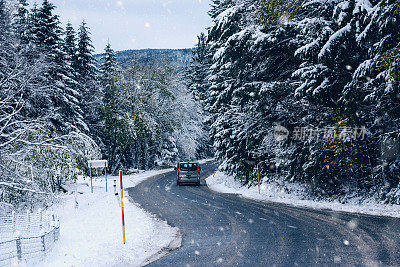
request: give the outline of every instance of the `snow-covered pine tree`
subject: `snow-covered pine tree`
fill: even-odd
[[[349,64],[350,57],[344,52],[346,48],[355,50],[354,39],[350,39],[350,31],[346,23],[341,21],[341,27],[335,23],[333,17],[334,9],[342,6],[338,1],[326,3],[322,1],[302,2],[303,7],[300,15],[293,18],[298,32],[295,38],[298,47],[294,54],[301,63],[292,75],[296,85],[295,94],[299,104],[299,115],[294,126],[299,127],[323,128],[334,126],[340,121],[341,110],[337,103],[345,83],[351,76],[345,67]],[[329,165],[336,165],[335,159],[329,159],[332,163],[325,162],[331,153],[327,147],[334,145],[329,142],[316,142],[305,137],[305,140],[294,142],[292,147],[294,152],[289,155],[287,161],[288,178],[310,184],[316,192],[328,192],[332,189],[338,193],[341,189],[340,183],[337,179],[338,171],[331,170]],[[349,17],[343,14],[341,19],[349,19]],[[337,30],[338,34],[334,35]]]
[[[189,91],[193,94],[195,101],[199,102],[200,105],[204,106],[208,97],[209,91],[209,83],[207,78],[210,72],[210,68],[211,64],[210,54],[208,50],[207,37],[203,32],[198,37],[198,41],[194,50],[193,51],[193,56],[191,60],[190,65],[185,75],[185,80]],[[208,132],[210,131],[210,126],[209,128],[210,121],[208,121],[209,113],[203,110],[199,112],[203,118],[203,122],[201,123],[202,131],[207,134],[207,135],[201,135],[200,140],[198,140],[198,149],[196,153],[198,158],[212,157],[214,153],[211,140],[208,137]]]
[[[211,7],[209,12],[207,13],[209,14],[211,18],[215,18],[227,9],[235,4],[233,0],[212,0],[210,6]]]
[[[112,99],[115,94],[115,84],[117,73],[118,66],[117,65],[117,60],[116,55],[113,49],[112,48],[110,43],[108,43],[105,49],[105,52],[104,57],[102,63],[100,67],[100,77],[101,83],[104,88],[105,94],[104,99],[104,104],[108,104],[113,101],[112,100]]]
[[[399,1],[380,1],[370,3],[358,4],[358,8],[352,13],[362,13],[366,14],[364,19],[365,23],[356,28],[356,39],[358,46],[364,47],[365,56],[360,58],[359,64],[355,66],[352,75],[352,81],[347,84],[344,90],[341,102],[348,112],[352,114],[358,121],[369,129],[368,134],[368,141],[365,145],[368,157],[369,167],[377,171],[374,175],[370,172],[362,177],[360,182],[374,187],[373,193],[379,189],[383,191],[377,194],[384,199],[388,191],[399,184],[400,179],[398,172],[400,168],[399,153],[396,149],[396,141],[399,137],[400,97],[399,99],[400,87],[399,80],[395,73],[399,68],[399,62],[396,58],[396,52],[398,59],[399,51],[400,29],[400,15],[396,12]]]
[[[248,180],[253,176],[256,164],[263,163],[267,173],[270,166],[275,166],[274,144],[270,137],[275,124],[288,122],[287,115],[290,109],[291,99],[291,73],[298,63],[293,56],[295,46],[291,39],[295,34],[294,26],[290,23],[284,27],[273,25],[266,27],[257,25],[255,16],[257,7],[253,1],[241,1],[227,6],[228,1],[221,4],[220,11],[209,31],[208,43],[212,60],[211,73],[208,78],[211,83],[206,106],[212,115],[211,137],[214,138],[214,144],[218,158],[224,161],[223,167],[227,171]]]
[[[93,55],[94,49],[90,35],[89,29],[85,21],[82,21],[78,31],[77,42],[75,70],[78,83],[78,87],[82,97],[80,105],[84,115],[84,121],[88,126],[89,130],[94,138],[98,138],[101,131],[101,116],[103,104],[102,105],[103,89],[99,81],[99,75],[96,65],[95,67],[96,61]]]
[[[0,80],[4,80],[9,72],[7,63],[7,59],[12,53],[11,49],[12,49],[11,43],[12,41],[10,37],[11,37],[11,26],[10,28],[11,19],[8,12],[5,0],[0,0],[0,42],[1,46],[0,53]]]
[[[224,54],[225,48],[231,36],[240,32],[242,23],[246,23],[246,19],[244,15],[245,10],[244,5],[236,5],[231,1],[214,1],[212,10],[210,12],[213,23],[208,32],[209,57],[212,61],[211,72],[207,78],[210,84],[205,107],[206,111],[210,113],[209,121],[212,122],[210,132],[210,136],[214,144],[216,151],[216,157],[224,162],[223,166],[232,172],[234,162],[238,162],[237,155],[228,155],[229,151],[233,150],[228,148],[231,145],[230,138],[232,131],[235,126],[229,122],[229,118],[224,117],[228,110],[231,110],[230,103],[232,98],[233,86],[235,81],[230,72],[230,64],[228,60],[224,61]],[[236,147],[239,154],[243,151],[241,147]]]
[[[73,69],[66,63],[66,57],[63,48],[64,41],[62,39],[63,32],[60,26],[59,17],[53,14],[55,6],[47,0],[44,0],[40,8],[34,6],[29,17],[29,41],[36,45],[37,49],[37,53],[36,57],[44,57],[48,66],[48,73],[45,78],[47,79],[47,84],[53,93],[49,95],[51,103],[46,103],[46,109],[50,115],[50,119],[57,130],[66,133],[72,130],[87,130],[87,126],[83,120],[82,112],[79,106],[80,92],[74,89],[77,83],[74,77]]]
[[[23,208],[30,208],[39,200],[43,207],[51,200],[50,196],[61,188],[63,181],[76,178],[76,171],[87,158],[96,156],[96,146],[90,138],[78,132],[71,132],[66,135],[61,135],[53,131],[53,127],[48,120],[49,105],[53,91],[48,79],[44,79],[51,63],[40,56],[40,51],[29,44],[25,45],[30,49],[24,48],[25,44],[18,33],[18,28],[14,28],[15,23],[11,23],[10,9],[14,11],[13,2],[0,0],[0,62],[1,66],[0,71],[0,156],[1,188],[0,201],[16,206],[21,204]],[[27,50],[33,54],[28,55]]]
[[[105,49],[105,55],[101,62],[100,71],[100,82],[103,88],[104,92],[101,114],[102,129],[100,134],[101,146],[103,155],[109,160],[109,171],[112,172],[122,167],[123,162],[122,162],[121,157],[124,153],[124,148],[120,149],[121,143],[127,143],[123,141],[131,136],[126,129],[126,124],[119,106],[118,104],[119,96],[118,80],[120,74],[118,70],[117,59],[114,51],[109,42]]]
[[[29,11],[27,7],[29,5],[26,0],[18,0],[17,12],[14,16],[13,22],[13,26],[17,35],[19,35],[19,39],[21,40],[21,43],[26,44],[27,42],[28,23],[28,17]]]
[[[365,82],[363,88],[367,92],[366,101],[373,109],[373,114],[377,114],[376,118],[369,117],[369,121],[372,129],[371,133],[381,148],[379,158],[376,162],[378,170],[382,170],[379,179],[382,186],[382,198],[386,198],[386,193],[397,186],[399,189],[400,175],[400,154],[395,144],[400,137],[400,29],[400,1],[381,1],[380,6],[374,6],[370,23],[371,27],[366,27],[364,31],[366,36],[373,40],[370,43],[369,55],[376,60],[376,68],[372,67],[371,71],[375,72],[376,76],[368,76],[371,80],[365,78],[367,81],[363,80],[363,71],[369,71],[367,64],[360,64],[360,72],[355,73],[354,80],[362,80]],[[400,203],[399,195],[391,195],[388,200],[395,203]],[[374,35],[373,28],[379,29],[379,36]]]
[[[207,39],[206,34],[202,33],[197,37],[198,41],[194,50],[193,51],[193,56],[188,70],[186,76],[188,87],[193,94],[196,100],[200,100],[202,103],[207,97],[208,91],[207,80],[206,78],[209,72],[210,64],[208,49]]]
[[[97,71],[95,64],[96,61],[93,55],[94,51],[94,47],[91,40],[90,35],[89,29],[86,22],[82,21],[78,31],[77,55],[77,68],[76,70],[81,77],[81,79],[94,79]]]
[[[66,55],[65,59],[69,66],[76,72],[77,66],[77,54],[76,35],[75,30],[70,22],[69,21],[66,25],[65,31],[64,46],[64,51]]]
[[[399,155],[392,140],[398,140],[399,116],[398,46],[399,34],[399,2],[394,0],[371,1],[353,0],[317,1],[232,1],[214,0],[210,13],[213,23],[208,32],[206,46],[208,51],[206,64],[194,61],[188,74],[190,88],[196,90],[206,84],[205,107],[210,114],[211,132],[218,158],[223,161],[222,168],[229,172],[250,179],[255,163],[262,162],[263,173],[271,177],[270,169],[291,181],[298,181],[308,184],[315,193],[323,195],[342,194],[354,189],[360,192],[376,192],[378,188],[387,188],[378,194],[383,198],[390,188],[398,186]],[[338,132],[364,126],[368,129],[366,140],[341,140],[337,138],[317,141],[306,138],[301,141],[293,140],[293,135],[283,143],[274,140],[272,133],[274,125],[280,124],[293,131],[295,127],[309,127],[323,130],[335,126]],[[207,72],[206,78],[197,74]],[[320,139],[325,134],[321,130]]]
[[[302,4],[308,7],[298,25],[300,33],[297,37],[301,45],[295,55],[303,62],[294,74],[294,78],[298,78],[300,82],[296,90],[296,95],[310,107],[303,120],[307,124],[316,127],[336,126],[339,131],[347,127],[356,127],[365,126],[373,132],[378,130],[373,126],[377,116],[381,117],[368,101],[366,97],[369,91],[376,96],[377,88],[382,88],[385,78],[376,80],[377,72],[377,59],[390,47],[396,42],[388,36],[398,36],[398,31],[395,25],[399,21],[395,17],[395,6],[384,1],[369,2],[361,1],[338,1],[330,3],[312,1]],[[372,134],[367,137],[370,141],[353,140],[345,141],[333,140],[323,143],[312,143],[302,146],[301,153],[294,154],[295,162],[301,162],[304,171],[291,174],[295,177],[310,183],[316,188],[324,190],[320,192],[342,193],[352,188],[369,190],[377,185],[376,176],[371,171],[379,160],[380,145],[378,139]],[[381,21],[384,23],[374,25],[374,21]],[[384,18],[379,15],[385,13]]]

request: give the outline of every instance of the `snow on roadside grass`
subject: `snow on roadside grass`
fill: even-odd
[[[41,266],[114,266],[139,265],[148,257],[156,253],[171,242],[177,234],[177,229],[171,227],[165,222],[159,221],[127,199],[128,193],[124,192],[124,202],[126,233],[126,244],[123,245],[120,201],[120,197],[114,195],[113,180],[117,180],[117,189],[119,189],[119,177],[109,177],[108,193],[105,192],[105,179],[94,179],[94,193],[90,193],[90,179],[80,179],[76,185],[70,185],[78,190],[77,198],[79,205],[76,210],[75,205],[74,194],[65,196],[54,209],[60,215],[60,238]],[[142,172],[138,174],[123,177],[124,188],[131,187],[150,177],[170,171],[168,170]]]
[[[359,213],[371,215],[396,217],[400,218],[400,205],[389,205],[378,203],[373,199],[361,200],[358,198],[349,199],[347,203],[343,204],[336,200],[330,201],[316,201],[311,199],[307,199],[304,187],[298,184],[286,184],[286,185],[291,193],[288,193],[276,184],[263,183],[260,187],[260,194],[257,186],[249,188],[246,186],[242,186],[240,182],[234,179],[233,176],[229,176],[219,171],[218,171],[206,179],[207,184],[210,189],[218,192],[225,193],[238,194],[242,197],[260,201],[282,203],[295,206],[317,209],[326,209],[336,211]]]
[[[134,187],[143,181],[151,177],[158,175],[167,173],[173,171],[172,167],[171,169],[157,170],[145,171],[141,171],[140,173],[132,175],[124,175],[123,178],[123,187],[125,188]],[[120,188],[119,179],[119,177],[111,177],[109,180],[113,182],[114,179],[118,180],[117,181],[117,187]],[[102,182],[103,180],[99,181]]]
[[[210,159],[206,159],[200,160],[197,162],[200,164],[204,164],[209,163],[215,161],[215,158],[208,158]]]

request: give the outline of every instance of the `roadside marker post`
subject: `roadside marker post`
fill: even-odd
[[[116,190],[116,179],[114,179],[114,186],[113,184],[114,190],[114,195],[118,195],[117,191]]]
[[[120,176],[120,180],[121,194],[121,201],[122,217],[122,223],[123,237],[123,241],[125,245],[125,227],[124,214],[124,210],[123,195],[123,191],[122,174],[122,170],[119,171]]]
[[[91,193],[93,193],[93,189],[92,180],[92,170],[90,166],[90,175],[91,189]]]
[[[260,195],[260,177],[259,168],[257,168],[258,176],[258,189]]]
[[[259,164],[261,163],[260,161],[257,165],[257,169],[258,179],[258,189],[260,195],[260,177]]]

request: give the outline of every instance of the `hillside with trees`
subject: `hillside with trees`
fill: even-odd
[[[109,43],[101,55],[95,55],[89,27],[84,20],[76,29],[69,23],[63,27],[52,3],[47,0],[29,7],[26,0],[0,0],[0,202],[13,205],[30,205],[40,200],[51,201],[57,192],[64,191],[63,183],[87,172],[87,160],[102,158],[109,159],[109,172],[114,174],[117,170],[161,168],[171,166],[177,161],[197,159],[212,156],[215,149],[217,159],[222,163],[220,169],[234,176],[248,186],[257,185],[258,169],[264,180],[282,183],[299,183],[307,187],[310,195],[319,198],[339,198],[343,196],[373,196],[386,202],[399,203],[399,111],[400,104],[399,71],[400,1],[381,0],[377,1],[346,0],[325,1],[213,0],[209,13],[213,24],[198,36],[198,43],[194,49],[168,50],[135,50],[115,52]]]
[[[210,155],[210,148],[204,145],[208,138],[202,124],[202,112],[199,103],[194,100],[184,81],[184,73],[166,58],[157,57],[150,61],[140,60],[120,63],[110,44],[105,48],[105,53],[100,63],[96,60],[89,27],[84,20],[76,30],[69,22],[63,29],[58,16],[54,12],[56,8],[50,1],[45,0],[39,5],[29,6],[26,0],[0,0],[0,202],[5,205],[30,206],[40,202],[45,206],[60,192],[64,191],[65,181],[74,181],[80,174],[88,174],[87,160],[104,158],[109,160],[108,172],[113,173],[120,169],[125,170],[132,168],[144,169],[170,167],[178,160],[189,160]],[[183,52],[182,59],[189,53]]]
[[[324,1],[214,0],[209,14],[214,22],[205,34],[200,34],[194,62],[190,71],[190,87],[201,100],[209,118],[208,123],[217,157],[222,163],[221,169],[235,176],[249,186],[256,184],[257,170],[256,165],[260,167],[262,177],[271,181],[295,182],[305,185],[315,197],[340,197],[344,195],[363,196],[375,196],[381,200],[398,204],[399,169],[400,165],[398,149],[399,133],[399,46],[400,30],[399,1],[369,1],[347,0]],[[277,129],[287,130],[290,135],[282,139],[276,137]]]

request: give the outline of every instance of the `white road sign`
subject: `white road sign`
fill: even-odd
[[[88,163],[89,167],[92,168],[101,168],[108,167],[108,163],[107,160],[89,160]]]

